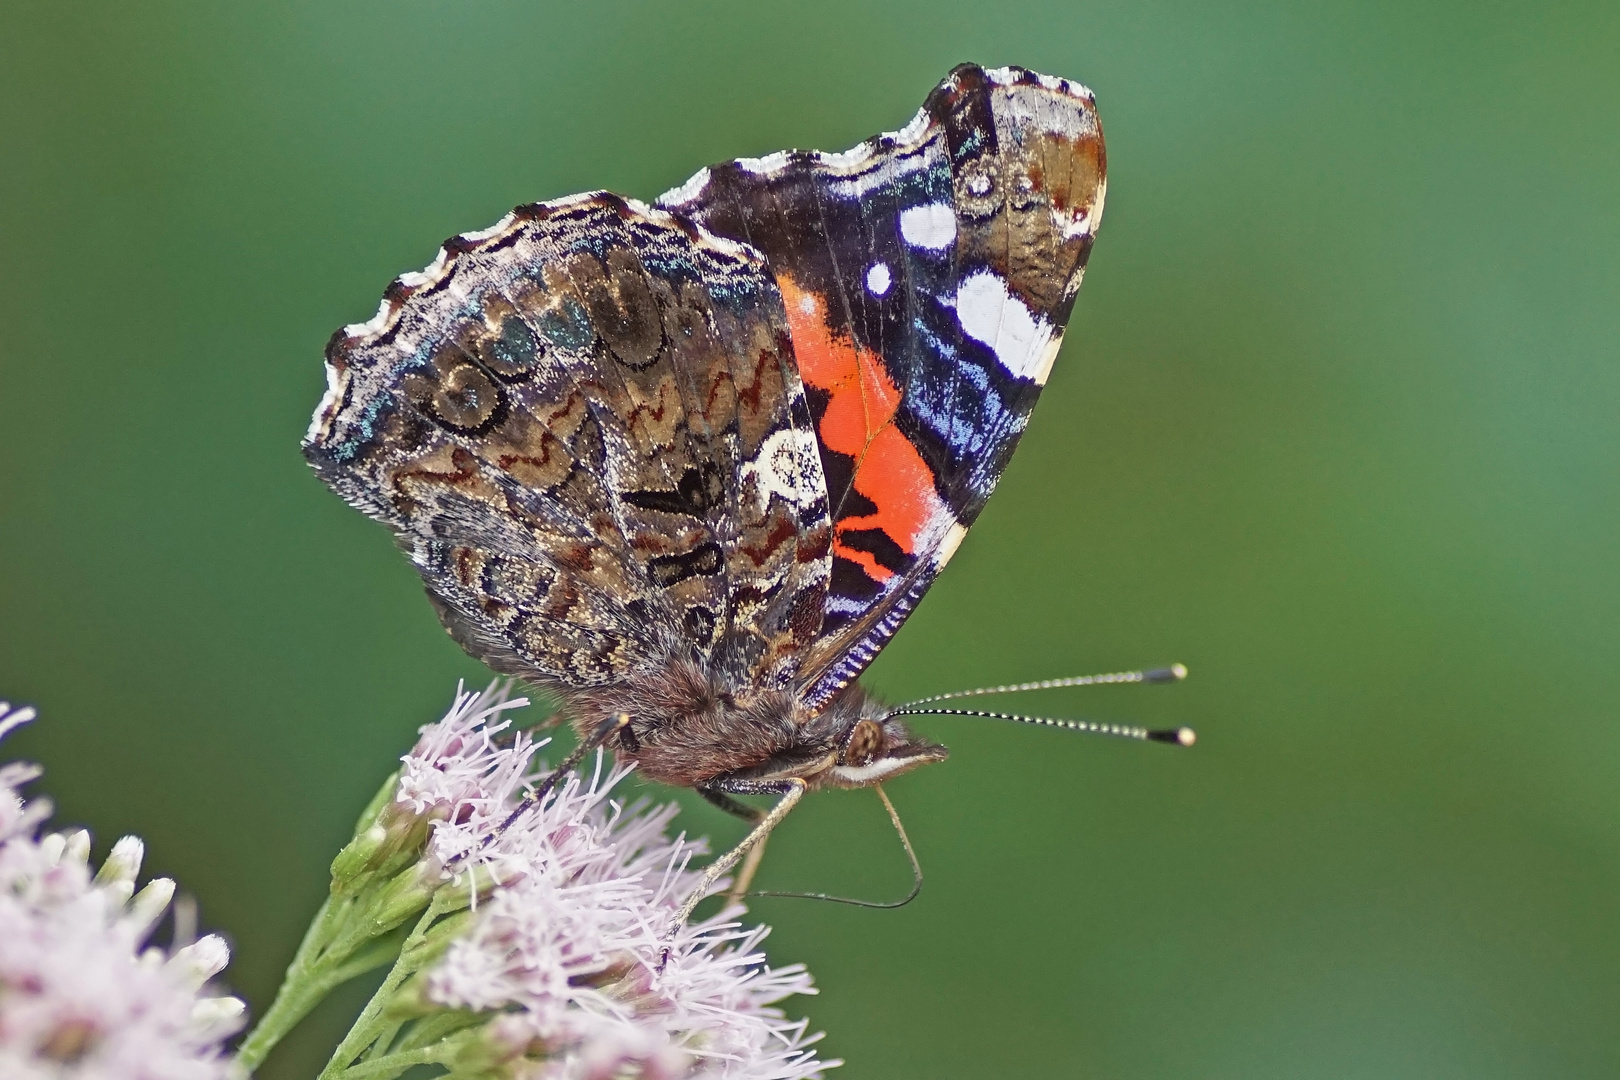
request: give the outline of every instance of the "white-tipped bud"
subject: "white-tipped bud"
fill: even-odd
[[[143,940],[167,909],[175,894],[175,882],[171,879],[159,878],[153,880],[136,894],[130,902],[126,919]]]
[[[229,947],[223,938],[217,935],[206,935],[195,942],[177,951],[169,960],[166,967],[178,975],[194,988],[199,987],[225,968],[230,960]]]
[[[223,1038],[241,1029],[246,1013],[246,1005],[234,996],[199,999],[191,1010],[190,1023],[194,1037],[211,1041]]]
[[[174,900],[175,884],[163,878],[136,892],[145,846],[136,836],[122,837],[92,875],[90,833],[79,829],[41,835],[41,823],[51,815],[50,801],[40,796],[24,803],[17,788],[39,775],[38,767],[0,762],[0,898],[0,951],[6,955],[0,997],[0,1080],[16,1077],[185,1077],[189,1080],[244,1080],[246,1073],[230,1062],[224,1040],[241,1028],[246,1006],[232,997],[198,1000],[199,989],[225,966],[230,952],[223,941],[213,937],[175,954],[147,943],[152,928]],[[32,710],[11,711],[0,703],[0,735],[32,717]]]
[[[91,837],[88,831],[82,829],[66,834],[62,859],[64,863],[78,863],[87,866],[91,847]]]
[[[45,865],[50,866],[59,865],[67,843],[66,837],[60,833],[50,833],[41,838],[39,842],[39,853]]]
[[[36,718],[36,710],[30,706],[13,709],[8,702],[0,701],[0,737],[20,726],[29,722]]]
[[[106,885],[118,882],[134,883],[144,858],[144,843],[138,836],[126,835],[115,843],[95,879],[98,885]],[[87,850],[89,839],[88,834],[79,834],[84,836]]]

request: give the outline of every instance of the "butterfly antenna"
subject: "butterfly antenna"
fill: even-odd
[[[894,909],[907,905],[919,895],[923,882],[923,876],[917,856],[894,806],[881,785],[872,785],[882,802],[895,829],[908,858],[914,879],[912,889],[900,900],[884,902],[869,901],[821,893],[776,891],[751,891],[747,895],[753,897],[779,897],[823,900],[867,908]]]
[[[1179,681],[1187,677],[1188,670],[1184,665],[1177,663],[1164,667],[1150,669],[1053,679],[957,691],[923,698],[896,706],[897,710],[945,701],[972,697],[1083,686],[1164,683]]]
[[[1154,741],[1190,747],[1196,742],[1196,733],[1189,727],[1158,729],[1057,718],[974,710],[929,708],[901,708],[890,711],[887,716],[934,715],[964,716],[996,719],[1142,741]]]

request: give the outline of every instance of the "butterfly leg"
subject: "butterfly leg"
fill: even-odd
[[[727,903],[739,903],[744,897],[763,857],[768,839],[766,835],[751,847],[742,863],[732,887],[727,894]],[[764,815],[763,811],[736,801],[720,790],[708,788],[698,788],[699,793],[713,805],[745,820],[751,825],[757,825]]]
[[[745,820],[751,825],[756,824],[764,812],[754,807],[743,804],[732,798],[719,788],[699,787],[697,791],[704,799],[719,809]]]
[[[709,864],[697,883],[671,919],[668,932],[672,934],[685,922],[712,884],[759,844],[804,795],[808,785],[802,778],[793,777],[780,780],[721,780],[711,786],[715,795],[738,794],[776,795],[780,798],[770,810],[758,815],[753,828],[739,844]],[[728,798],[722,805],[704,790],[705,797],[727,809],[741,805]]]
[[[603,722],[591,736],[581,740],[575,748],[558,766],[545,776],[537,787],[528,792],[502,823],[499,829],[486,841],[486,845],[512,825],[531,807],[537,804],[591,751],[603,745],[611,738],[630,724],[632,718],[626,713],[622,713]]]

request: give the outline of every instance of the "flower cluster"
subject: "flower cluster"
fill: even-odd
[[[742,929],[727,911],[668,935],[669,918],[698,876],[685,867],[703,846],[666,833],[677,806],[623,805],[610,796],[629,768],[604,769],[600,755],[590,780],[575,775],[505,829],[499,828],[523,793],[526,765],[535,747],[521,738],[505,749],[489,741],[490,718],[509,705],[494,688],[427,732],[424,743],[458,745],[460,752],[407,758],[399,798],[412,790],[408,779],[431,767],[444,780],[445,803],[465,810],[436,823],[430,849],[451,869],[467,858],[482,859],[501,883],[469,929],[425,975],[424,998],[443,1007],[504,1013],[490,1032],[491,1045],[514,1060],[533,1054],[545,1058],[529,1075],[555,1079],[616,1076],[628,1065],[647,1078],[741,1077],[789,1080],[818,1076],[825,1067],[807,1047],[806,1022],[789,1022],[773,1004],[791,995],[815,992],[802,965],[770,969],[758,949],[766,928]]]
[[[26,801],[19,788],[40,774],[36,766],[14,763],[0,766],[0,1075],[9,1080],[215,1080],[235,1075],[221,1045],[241,1024],[245,1006],[237,998],[207,995],[206,984],[225,967],[230,955],[223,939],[211,935],[168,951],[148,945],[148,938],[171,904],[175,883],[160,877],[136,892],[135,885],[145,848],[136,836],[123,837],[93,876],[89,865],[90,837],[85,831],[39,834],[51,811],[47,800]],[[0,737],[34,717],[33,709],[14,709],[0,701]]]
[[[512,728],[504,713],[528,703],[495,684],[481,693],[460,693],[447,716],[423,730],[384,803],[377,805],[333,870],[341,880],[370,881],[366,867],[393,867],[388,885],[364,885],[381,896],[433,895],[373,1006],[334,1061],[337,1076],[362,1054],[373,1072],[388,1062],[444,1065],[455,1075],[500,1080],[604,1080],[627,1075],[656,1080],[809,1080],[836,1063],[817,1060],[804,1020],[789,1021],[775,1004],[790,995],[815,993],[802,965],[770,969],[758,947],[768,930],[739,926],[735,908],[671,931],[670,919],[699,875],[686,866],[705,846],[666,831],[678,807],[616,800],[612,793],[630,770],[606,767],[600,753],[588,778],[572,772],[540,800],[529,799],[541,774],[532,759],[545,742]],[[419,857],[402,869],[397,854],[415,844]]]

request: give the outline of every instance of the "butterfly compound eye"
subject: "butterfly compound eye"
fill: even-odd
[[[864,765],[869,763],[881,747],[882,741],[882,731],[878,724],[870,720],[861,720],[854,727],[840,757],[839,765]]]

